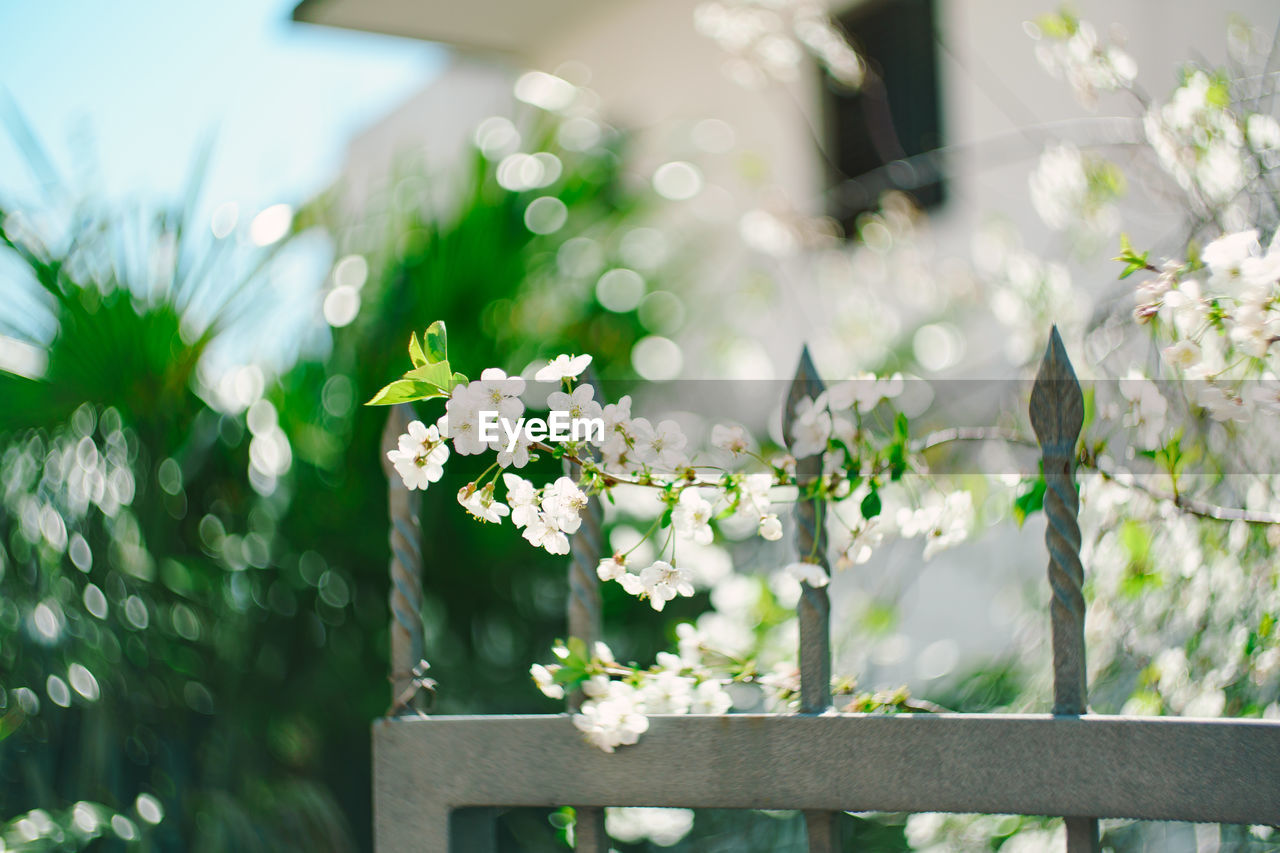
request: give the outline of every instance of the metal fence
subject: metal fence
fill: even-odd
[[[654,716],[640,743],[609,755],[585,743],[567,715],[388,717],[373,725],[375,842],[379,852],[488,853],[496,848],[494,807],[576,807],[576,850],[600,853],[609,849],[602,813],[605,806],[800,810],[805,815],[810,852],[841,850],[837,819],[841,811],[940,812],[1064,816],[1069,853],[1097,852],[1099,817],[1280,825],[1280,722],[1251,719],[1200,720],[1092,715],[1086,712],[1083,576],[1074,465],[1083,416],[1083,394],[1055,329],[1031,394],[1030,414],[1043,460],[1055,703],[1051,714],[836,714],[831,707],[830,599],[826,588],[805,586],[798,604],[801,711],[790,715]],[[412,702],[415,662],[422,657],[420,553],[416,499],[391,475],[392,677],[395,708]],[[592,642],[600,637],[600,596],[595,567],[602,553],[601,506],[593,498],[574,543],[569,573],[568,634]],[[826,556],[816,502],[804,501],[796,506],[797,553]],[[823,386],[806,350],[788,396],[784,425],[787,436],[799,399],[818,396]],[[800,485],[821,476],[821,455],[797,460]],[[390,417],[386,434],[391,447],[410,415],[403,407]],[[570,712],[582,696],[570,696]]]

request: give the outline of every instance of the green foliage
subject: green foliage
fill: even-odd
[[[1023,491],[1015,500],[1013,508],[1013,517],[1020,528],[1030,515],[1042,509],[1046,488],[1046,484],[1042,474],[1028,484]]]
[[[394,381],[381,389],[366,405],[391,405],[448,396],[456,385],[466,382],[466,377],[451,370],[447,357],[445,322],[437,320],[423,334],[429,348],[425,354],[414,332],[410,334],[409,353],[412,366],[400,380]]]
[[[1052,39],[1063,40],[1070,38],[1078,31],[1080,22],[1078,17],[1064,6],[1056,12],[1042,14],[1035,19],[1036,24],[1045,36]]]
[[[1124,270],[1120,273],[1119,278],[1124,279],[1139,271],[1152,269],[1149,259],[1150,250],[1139,254],[1132,246],[1127,234],[1121,233],[1121,254],[1112,259],[1125,264]]]
[[[357,405],[397,372],[384,341],[409,339],[410,368],[376,402],[439,397],[467,378],[451,369],[444,317],[467,364],[516,364],[572,344],[628,369],[630,346],[644,331],[635,315],[609,312],[594,301],[594,272],[561,275],[556,259],[569,234],[590,236],[606,264],[620,265],[618,245],[644,209],[622,185],[617,137],[595,152],[561,152],[564,174],[551,189],[567,204],[572,227],[557,235],[533,235],[523,222],[530,195],[499,188],[493,162],[472,151],[446,206],[416,205],[369,213],[382,227],[339,222],[323,199],[298,213],[294,228],[328,225],[343,248],[366,255],[373,270],[356,323],[334,331],[324,358],[303,358],[269,383],[264,395],[292,455],[288,470],[268,484],[249,476],[257,436],[245,414],[219,411],[197,368],[218,348],[240,346],[244,319],[259,312],[262,272],[280,248],[241,250],[208,238],[179,210],[136,223],[116,208],[69,220],[64,241],[33,241],[3,209],[5,247],[26,271],[53,338],[28,337],[49,355],[40,379],[0,374],[0,819],[49,814],[48,839],[69,848],[93,842],[70,834],[64,819],[81,800],[124,815],[154,850],[348,850],[370,844],[368,722],[387,710],[387,486],[380,456],[383,413]],[[526,649],[546,647],[563,626],[564,562],[461,519],[453,495],[472,473],[462,459],[424,498],[424,549],[428,556],[424,618],[442,712],[550,710],[528,681]],[[642,658],[664,644],[661,624],[639,625],[610,613],[619,651]],[[85,502],[78,459],[98,459],[107,491]],[[157,797],[166,816],[154,829],[130,810],[140,792]],[[538,113],[525,139],[552,147],[556,123]],[[174,259],[160,280],[149,266],[154,258]],[[36,613],[54,638],[33,641]]]

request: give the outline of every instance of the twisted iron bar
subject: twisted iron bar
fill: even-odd
[[[591,496],[582,514],[580,528],[572,535],[568,573],[567,623],[568,635],[582,639],[590,647],[602,637],[601,596],[597,567],[605,549],[603,526],[603,507],[597,496]],[[574,848],[579,853],[605,853],[609,848],[609,840],[605,831],[603,808],[579,807],[575,809]],[[592,386],[597,402],[604,403],[602,391],[593,371],[589,368],[582,378],[582,383]],[[571,713],[580,710],[585,698],[580,689],[567,696],[567,708]],[[575,478],[582,473],[578,464],[567,458],[563,462],[564,475]],[[584,457],[595,458],[589,448],[583,448]]]
[[[1081,533],[1077,520],[1079,500],[1069,461],[1046,456],[1044,460],[1046,489],[1044,497],[1044,508],[1047,521],[1045,539],[1050,558],[1048,575],[1053,594],[1050,607],[1054,654],[1054,714],[1084,714],[1086,707],[1086,680],[1083,633],[1085,606],[1082,587],[1084,574],[1080,557]]]
[[[803,582],[801,598],[797,606],[800,632],[800,665],[801,711],[805,713],[820,713],[831,707],[831,661],[829,635],[830,604],[827,586],[814,588]],[[795,506],[797,553],[799,558],[813,560],[829,571],[825,537],[818,498],[802,499]],[[805,346],[788,394],[783,424],[785,438],[790,446],[793,441],[793,429],[797,420],[796,408],[803,398],[814,400],[823,392],[824,386]],[[822,470],[822,452],[796,460],[796,481],[802,491],[820,478]]]
[[[413,415],[413,409],[405,403],[393,407],[389,413],[382,437],[382,466],[388,479],[389,541],[391,553],[390,568],[391,588],[388,601],[392,617],[390,629],[390,679],[394,714],[399,707],[419,708],[414,669],[424,657],[424,633],[421,612],[423,602],[420,515],[420,495],[406,488],[386,454],[397,447],[398,437],[406,432]],[[404,696],[413,696],[405,703]]]
[[[832,672],[830,641],[830,600],[827,586],[814,587],[802,582],[798,605],[801,712],[814,714],[826,711],[832,706],[831,680]],[[802,493],[794,509],[798,558],[816,561],[825,571],[830,572],[824,523],[820,509],[822,502],[817,497],[803,498],[804,489],[818,481],[822,474],[823,456],[822,451],[796,460],[796,481]],[[790,447],[794,440],[793,429],[797,420],[797,407],[802,399],[815,400],[825,388],[806,346],[802,351],[796,373],[788,393],[783,421],[784,438]],[[839,812],[806,810],[804,814],[810,853],[835,853],[840,849]]]
[[[1087,677],[1084,633],[1085,603],[1083,595],[1084,570],[1080,557],[1081,533],[1078,522],[1079,499],[1074,477],[1076,449],[1083,424],[1083,394],[1055,325],[1052,331],[1031,395],[1029,415],[1041,449],[1045,485],[1044,508],[1047,520],[1045,539],[1049,555],[1048,576],[1053,595],[1050,606],[1054,673],[1054,715],[1082,715],[1087,710]],[[1096,853],[1100,849],[1097,820],[1089,817],[1067,817],[1067,853]]]

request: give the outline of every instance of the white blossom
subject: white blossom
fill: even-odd
[[[420,421],[414,420],[408,426],[408,431],[399,437],[397,449],[388,452],[387,456],[409,490],[421,489],[425,490],[429,484],[440,480],[443,474],[443,466],[449,456],[449,451],[436,426],[427,427]]]
[[[1223,235],[1207,245],[1201,255],[1201,259],[1209,267],[1211,274],[1209,282],[1211,287],[1229,292],[1235,289],[1235,284],[1242,274],[1242,269],[1245,262],[1258,256],[1261,250],[1256,229]]]
[[[504,441],[496,455],[496,460],[501,467],[506,468],[512,467],[519,468],[525,467],[530,459],[530,450],[532,443],[527,433],[521,429],[516,437],[514,444],[510,445]]]
[[[712,505],[700,495],[696,489],[688,488],[681,492],[679,499],[672,512],[672,522],[677,534],[691,538],[694,542],[705,545],[711,543],[714,535],[710,525],[713,514]]]
[[[539,502],[538,491],[532,482],[512,473],[503,473],[503,480],[507,489],[506,498],[511,510],[512,523],[519,529],[538,519],[539,514]]]
[[[903,377],[896,373],[889,377],[879,378],[870,373],[863,373],[851,379],[835,384],[826,391],[828,408],[833,412],[852,410],[862,413],[869,412],[884,399],[892,399],[900,395],[904,387]]]
[[[508,377],[504,371],[498,368],[487,368],[482,372],[479,380],[469,383],[470,393],[483,410],[496,412],[501,419],[515,423],[523,414],[524,406],[519,398],[525,387],[525,380],[518,376]]]
[[[531,667],[530,674],[539,690],[548,697],[554,699],[564,699],[565,693],[563,685],[556,683],[554,679],[554,672],[544,665],[534,663]]]
[[[817,401],[807,397],[802,398],[795,407],[795,417],[791,431],[791,452],[797,458],[805,458],[819,454],[825,450],[832,431],[832,423],[830,413],[826,410],[826,396],[820,396]]]
[[[625,562],[625,556],[619,554],[615,554],[610,557],[601,560],[597,567],[597,574],[601,581],[605,581],[616,580],[627,573]]]
[[[1066,37],[1051,37],[1041,40],[1036,49],[1036,55],[1042,66],[1055,77],[1064,77],[1082,103],[1091,107],[1100,91],[1112,91],[1130,85],[1136,77],[1137,67],[1133,58],[1118,45],[1101,43],[1092,25],[1088,22],[1071,20],[1064,16],[1058,16],[1060,24],[1067,30]],[[1037,30],[1037,39],[1042,37]]]
[[[797,561],[786,565],[782,571],[798,582],[806,584],[814,588],[826,586],[830,580],[829,575],[823,567],[813,562]]]
[[[496,500],[492,483],[478,490],[473,482],[458,491],[458,501],[469,513],[478,520],[488,523],[500,523],[502,518],[510,513],[510,508],[505,504]]]
[[[642,706],[645,714],[688,714],[693,698],[694,679],[667,669],[655,673],[647,674],[642,678],[639,688]]]
[[[1243,399],[1230,389],[1214,383],[1206,383],[1200,387],[1196,397],[1199,404],[1208,411],[1215,420],[1222,421],[1244,422],[1248,420],[1250,416],[1249,411],[1245,408]]]
[[[472,388],[479,384],[475,382],[455,387],[446,403],[447,431],[455,451],[461,455],[478,455],[489,449],[489,444],[480,438],[479,415],[482,406],[478,388]]]
[[[690,809],[637,807],[610,807],[605,809],[605,829],[611,839],[631,844],[648,840],[661,847],[671,847],[681,841],[691,830],[694,822],[694,812]]]
[[[661,611],[667,602],[678,596],[691,597],[695,591],[688,571],[660,559],[637,574],[628,573],[620,576],[617,580],[629,594],[648,598],[654,610]]]
[[[750,436],[742,425],[731,425],[715,424],[712,429],[710,439],[712,446],[725,450],[736,456],[748,450],[750,446]]]
[[[570,393],[559,391],[550,394],[547,402],[550,410],[567,412],[571,420],[603,419],[602,408],[599,403],[594,401],[594,389],[589,385],[579,385]]]
[[[1107,234],[1117,230],[1119,223],[1118,211],[1112,202],[1114,189],[1100,178],[1107,174],[1108,164],[1096,158],[1088,157],[1071,143],[1059,143],[1046,148],[1029,180],[1031,199],[1038,214],[1051,229],[1064,230],[1079,226],[1094,234]]]
[[[937,552],[965,540],[974,521],[972,494],[966,490],[949,492],[943,497],[933,493],[928,496],[921,507],[914,511],[905,508],[901,511],[898,526],[904,537],[924,536],[926,542],[923,556],[926,561]]]
[[[727,713],[733,704],[732,698],[718,681],[710,680],[701,681],[694,689],[692,700],[689,710],[690,714],[722,714]]]
[[[639,709],[640,696],[634,688],[620,681],[609,681],[602,691],[595,687],[596,695],[585,702],[579,712],[573,716],[573,723],[590,743],[606,752],[613,753],[618,746],[635,744],[640,736],[648,729],[649,721]]]
[[[585,370],[592,360],[591,355],[582,355],[574,356],[563,354],[558,356],[536,372],[535,380],[539,382],[558,382],[564,379],[576,378]]]
[[[570,549],[568,537],[560,528],[540,512],[537,517],[525,525],[522,536],[534,546],[542,548],[551,554],[560,555],[568,554]]]
[[[1162,356],[1170,366],[1183,370],[1188,370],[1199,364],[1201,360],[1201,348],[1192,340],[1183,340],[1162,349]]]
[[[632,423],[632,430],[635,439],[637,456],[641,462],[655,468],[672,471],[687,465],[688,461],[684,451],[688,439],[673,420],[664,420],[655,426],[643,418],[636,418]]]
[[[593,441],[599,445],[607,448],[611,447],[615,448],[615,455],[619,455],[626,450],[627,442],[631,435],[631,399],[629,395],[625,395],[615,403],[604,405],[601,414],[604,426],[603,437],[597,440],[593,436]]]
[[[581,513],[587,506],[588,498],[572,479],[566,476],[562,476],[544,490],[541,502],[541,509],[545,519],[559,530],[570,534],[577,531],[581,523]]]
[[[1269,150],[1280,149],[1280,124],[1271,116],[1263,114],[1251,114],[1248,118],[1246,124],[1246,136],[1251,146],[1256,150]]]

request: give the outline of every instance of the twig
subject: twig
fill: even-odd
[[[1082,452],[1078,460],[1079,467],[1097,472],[1106,480],[1142,493],[1155,500],[1168,502],[1189,515],[1217,521],[1242,521],[1253,524],[1280,524],[1280,514],[1223,506],[1155,488],[1126,476],[1090,454]],[[1033,441],[1012,431],[996,428],[953,428],[930,433],[917,447],[918,452],[926,451],[954,441],[998,441],[1031,447],[1037,446]]]
[[[1094,459],[1081,459],[1081,465],[1097,472],[1106,480],[1143,493],[1156,500],[1169,502],[1182,511],[1190,515],[1212,520],[1225,521],[1242,521],[1252,524],[1280,525],[1280,514],[1269,513],[1213,504],[1188,497],[1184,494],[1167,492],[1122,476],[1104,463]]]

